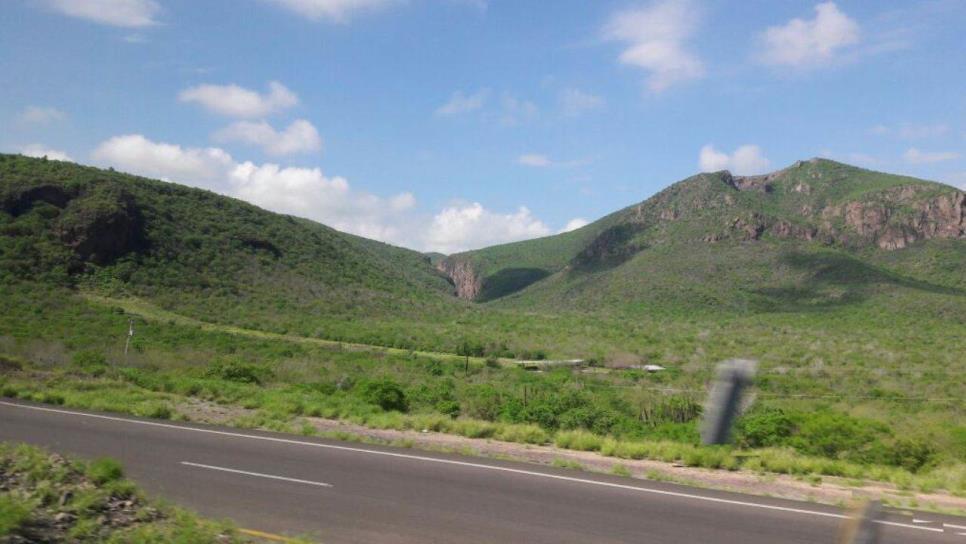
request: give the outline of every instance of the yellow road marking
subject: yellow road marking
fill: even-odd
[[[246,535],[264,539],[267,540],[289,544],[304,544],[304,541],[299,540],[283,536],[251,529],[238,529],[238,532]]]

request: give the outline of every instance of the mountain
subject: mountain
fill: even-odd
[[[290,323],[320,314],[330,318],[398,314],[403,307],[418,313],[453,303],[452,287],[444,276],[434,269],[429,258],[419,253],[336,231],[308,220],[272,213],[241,201],[199,189],[70,163],[0,154],[0,281],[28,280],[145,298],[202,319],[270,329],[281,319]]]
[[[769,352],[772,325],[779,318],[801,333],[800,346],[809,345],[841,317],[870,331],[884,322],[899,323],[919,341],[939,324],[966,323],[966,229],[963,192],[940,184],[864,170],[825,160],[805,161],[766,176],[740,177],[724,172],[703,174],[678,182],[650,198],[572,232],[448,256],[420,253],[347,234],[308,220],[273,213],[238,200],[199,189],[71,163],[0,154],[0,290],[13,312],[44,312],[59,299],[87,305],[87,294],[110,300],[129,298],[200,321],[254,330],[412,349],[452,352],[470,343],[478,353],[506,356],[622,357],[629,353],[665,353],[654,361],[676,356],[695,334],[721,327],[712,349],[723,356],[735,352],[730,340],[736,332],[756,329],[755,347],[741,353]],[[931,340],[930,356],[951,340]],[[816,311],[825,312],[821,321],[802,322]],[[643,337],[662,348],[639,346]]]
[[[735,310],[807,309],[856,301],[890,286],[914,287],[939,292],[960,292],[966,285],[966,195],[952,187],[913,178],[870,171],[823,159],[813,159],[761,176],[734,176],[726,171],[696,175],[674,184],[650,198],[572,232],[452,255],[436,264],[454,281],[459,296],[505,308],[607,310],[622,308],[641,310],[725,308]]]

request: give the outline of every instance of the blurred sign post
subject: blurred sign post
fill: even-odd
[[[753,381],[757,364],[755,360],[733,359],[718,364],[717,371],[717,377],[707,400],[701,430],[702,443],[706,445],[716,445],[728,443],[732,425],[738,413],[743,392]]]
[[[851,516],[841,525],[839,544],[877,544],[879,540],[879,524],[875,522],[880,518],[881,506],[878,501],[867,501],[854,508]]]

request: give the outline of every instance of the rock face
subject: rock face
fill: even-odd
[[[888,250],[901,249],[916,241],[937,238],[966,239],[966,194],[957,191],[924,199],[916,198],[916,187],[903,187],[890,192],[885,202],[852,201],[840,206],[829,207],[822,210],[821,230],[833,240],[853,244],[874,244],[881,249]],[[836,220],[841,220],[844,228],[836,226]]]
[[[448,277],[454,285],[457,297],[469,300],[476,300],[480,294],[482,287],[482,279],[474,269],[472,264],[467,260],[456,258],[446,258],[437,263],[436,268]]]
[[[73,250],[79,260],[83,262],[87,261],[100,265],[107,264],[143,245],[143,221],[133,197],[125,191],[110,187],[99,188],[70,201],[59,218],[56,231],[60,239]]]

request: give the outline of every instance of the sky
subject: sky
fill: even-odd
[[[310,218],[338,229],[423,251],[453,252],[563,232],[643,200],[676,181],[702,171],[728,169],[737,174],[766,173],[815,156],[966,187],[966,3],[959,0],[889,1],[660,0],[656,1],[505,0],[3,0],[0,13],[0,150],[100,166],[209,189],[279,212]]]

